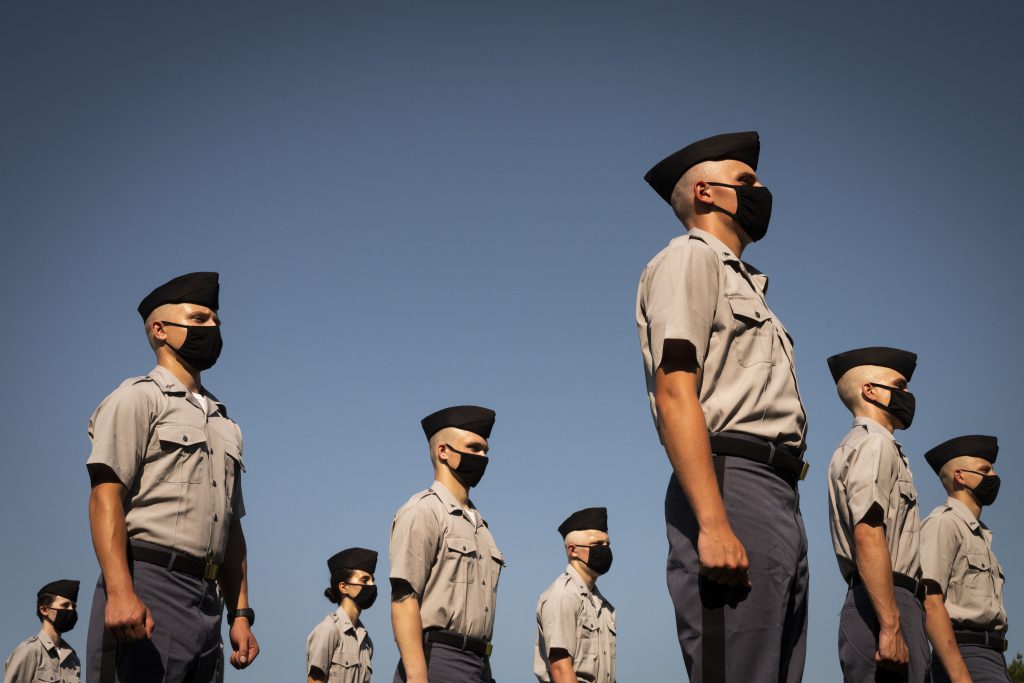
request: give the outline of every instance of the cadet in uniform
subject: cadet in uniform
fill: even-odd
[[[44,586],[37,592],[36,615],[42,625],[38,634],[19,644],[8,658],[4,666],[3,683],[25,683],[46,682],[77,683],[80,679],[80,663],[74,649],[62,639],[63,634],[73,629],[78,617],[76,606],[78,596],[79,582],[75,580],[58,580]]]
[[[495,418],[494,410],[473,406],[456,406],[433,413],[421,421],[429,446],[435,479],[430,488],[414,495],[397,512],[392,525],[390,546],[393,628],[401,659],[393,680],[414,683],[488,683],[492,681],[489,661],[498,580],[505,561],[480,513],[468,497],[468,490],[480,482],[488,462],[488,441]]]
[[[362,611],[372,606],[377,596],[377,587],[374,582],[377,557],[376,551],[360,548],[350,548],[334,555],[327,561],[331,583],[324,593],[328,600],[338,605],[338,609],[321,621],[308,636],[306,645],[307,683],[323,682],[334,683],[369,683],[372,671],[373,644],[359,618]]]
[[[838,650],[845,681],[855,683],[874,681],[897,672],[909,683],[928,680],[929,650],[924,628],[923,591],[919,553],[920,520],[916,492],[907,457],[893,435],[893,430],[910,428],[916,403],[907,386],[916,367],[916,354],[881,346],[848,351],[828,358],[828,365],[842,401],[854,416],[853,427],[836,448],[828,472],[830,525],[833,544],[842,577],[849,587],[840,617]]]
[[[767,277],[740,259],[744,248],[766,235],[771,212],[771,194],[756,175],[760,146],[757,132],[720,135],[696,142],[667,157],[648,172],[645,179],[672,208],[689,232],[676,238],[647,264],[639,283],[636,316],[652,414],[673,470],[664,502],[669,546],[667,580],[675,611],[678,636],[688,674],[695,683],[730,681],[749,683],[801,680],[805,661],[808,575],[806,536],[799,507],[798,480],[803,479],[806,419],[796,380],[791,337],[766,302]]]
[[[535,643],[534,672],[540,682],[547,683],[576,683],[580,681],[599,683],[615,683],[616,643],[615,610],[596,587],[597,578],[609,571],[612,561],[612,552],[609,543],[606,508],[598,507],[578,511],[569,516],[558,528],[564,542],[569,563],[565,571],[540,596],[536,612],[538,629]]]
[[[245,541],[240,521],[245,511],[241,494],[242,440],[238,425],[229,418],[225,406],[203,387],[200,373],[214,365],[223,346],[218,315],[219,283],[217,273],[193,273],[173,279],[145,297],[138,308],[158,364],[148,375],[126,380],[98,406],[88,425],[93,448],[87,462],[92,488],[89,507],[93,544],[101,569],[90,620],[87,661],[88,683],[204,682],[221,680],[223,665],[220,615],[227,604],[233,667],[245,668],[260,652],[250,628],[256,617],[248,602]]]
[[[1003,599],[1004,573],[992,550],[992,533],[980,520],[982,508],[994,502],[1001,482],[993,467],[998,453],[997,439],[991,436],[969,435],[951,439],[925,453],[926,460],[939,477],[948,494],[945,504],[935,508],[921,525],[921,562],[923,574],[932,588],[926,600],[928,634],[933,644],[932,673],[935,682],[972,681],[976,683],[1008,683],[1007,665],[1003,654],[1007,648],[1006,633],[1008,625]]]

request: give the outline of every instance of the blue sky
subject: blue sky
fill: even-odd
[[[906,3],[490,3],[248,2],[86,5],[56,1],[0,5],[0,174],[0,277],[6,322],[0,344],[5,474],[0,485],[0,531],[7,559],[0,589],[0,650],[7,651],[36,629],[29,610],[38,585],[65,575],[92,585],[98,573],[87,531],[86,422],[95,405],[125,377],[147,373],[153,363],[134,306],[153,286],[185,271],[220,270],[226,351],[204,382],[226,403],[244,431],[251,590],[263,652],[254,667],[228,681],[301,680],[306,635],[330,608],[322,596],[328,555],[355,544],[385,550],[391,516],[410,495],[432,481],[419,418],[445,405],[470,401],[497,409],[490,468],[474,497],[509,561],[499,592],[493,668],[501,683],[530,680],[535,599],[564,566],[556,526],[571,510],[607,504],[617,562],[600,586],[619,609],[619,681],[685,681],[664,579],[663,495],[669,469],[649,416],[633,316],[636,282],[646,261],[681,230],[668,208],[641,180],[649,165],[691,140],[720,132],[755,129],[763,136],[760,174],[776,197],[771,231],[744,256],[772,278],[768,301],[796,339],[798,376],[809,416],[809,476],[801,488],[811,556],[811,629],[806,681],[839,681],[835,633],[844,592],[828,538],[825,474],[831,452],[850,424],[823,361],[831,353],[869,344],[917,350],[918,418],[900,438],[910,454],[925,514],[944,497],[920,453],[957,433],[994,433],[1001,441],[1002,496],[986,517],[1006,571],[1011,653],[1017,650],[1024,552],[1013,527],[1022,515],[1019,415],[1021,381],[1020,168],[1024,98],[1017,32],[1024,15],[1020,4]],[[385,593],[364,620],[376,642],[375,679],[389,680],[396,660]],[[68,639],[85,654],[85,622]]]

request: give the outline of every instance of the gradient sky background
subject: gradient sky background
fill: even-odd
[[[564,565],[556,524],[580,506],[608,505],[616,562],[600,585],[619,610],[619,681],[685,681],[664,574],[663,494],[670,471],[649,416],[632,309],[641,268],[682,228],[641,178],[649,165],[695,138],[756,128],[762,135],[760,175],[776,196],[770,235],[743,256],[772,277],[768,301],[796,339],[798,374],[809,417],[809,476],[801,488],[811,556],[811,625],[806,681],[840,681],[835,636],[844,591],[828,536],[825,475],[831,452],[850,424],[825,367],[826,355],[862,345],[894,345],[918,351],[918,419],[900,438],[910,455],[925,514],[945,497],[920,454],[942,440],[961,433],[996,433],[1001,443],[1002,496],[986,517],[1006,572],[1012,656],[1024,618],[1021,465],[1021,213],[1024,99],[1019,37],[1022,3],[762,3],[609,2],[421,3],[353,2],[79,3],[52,1],[0,4],[0,188],[3,414],[1,657],[38,628],[31,614],[36,588],[58,576],[82,579],[81,611],[88,613],[98,570],[88,536],[87,419],[98,402],[127,376],[144,374],[154,365],[134,306],[152,287],[185,271],[220,270],[226,352],[204,380],[244,429],[251,595],[263,652],[251,669],[227,681],[303,681],[305,637],[331,607],[322,597],[328,555],[351,544],[386,550],[393,511],[432,480],[419,418],[445,405],[471,401],[497,409],[490,469],[474,497],[509,560],[500,588],[493,665],[500,683],[531,681],[535,601]],[[364,620],[376,644],[374,680],[389,681],[396,662],[386,591]],[[68,638],[84,658],[85,621]]]

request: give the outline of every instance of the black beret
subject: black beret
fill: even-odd
[[[65,579],[51,582],[39,589],[37,596],[38,597],[45,593],[64,597],[77,604],[80,581],[74,580],[69,580]]]
[[[855,367],[866,365],[880,366],[892,369],[900,373],[909,382],[916,368],[917,357],[916,353],[888,347],[867,347],[849,351],[831,356],[826,360],[834,381],[838,383],[841,377],[849,370]]]
[[[701,162],[731,159],[741,161],[756,171],[760,149],[759,135],[756,131],[716,135],[693,143],[670,155],[658,163],[647,172],[644,178],[665,201],[669,202],[675,185],[688,169]]]
[[[928,451],[925,455],[925,459],[936,473],[949,461],[960,456],[971,456],[984,459],[991,463],[995,463],[998,452],[998,443],[996,437],[983,435],[966,435],[950,439]]]
[[[327,563],[332,579],[332,584],[337,583],[335,579],[343,570],[361,570],[371,574],[375,574],[378,553],[372,550],[355,547],[338,552],[328,559]]]
[[[177,277],[156,288],[140,302],[137,310],[144,321],[156,307],[166,304],[190,303],[202,305],[214,310],[219,310],[219,274],[215,272],[196,272]]]
[[[563,539],[570,533],[574,531],[591,530],[596,530],[606,532],[608,531],[607,519],[607,509],[604,507],[594,507],[580,510],[571,514],[557,529]]]
[[[486,439],[490,437],[496,414],[493,410],[481,407],[468,405],[445,408],[429,415],[421,420],[421,424],[427,439],[446,427],[453,427],[472,432]]]

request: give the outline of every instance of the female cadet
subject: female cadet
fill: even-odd
[[[373,651],[372,642],[359,619],[361,612],[373,605],[377,595],[377,586],[373,583],[378,553],[362,548],[350,548],[336,554],[327,561],[332,583],[324,592],[329,601],[338,605],[337,610],[325,617],[307,637],[307,683],[321,682],[338,683],[369,683],[372,671],[371,663]]]

